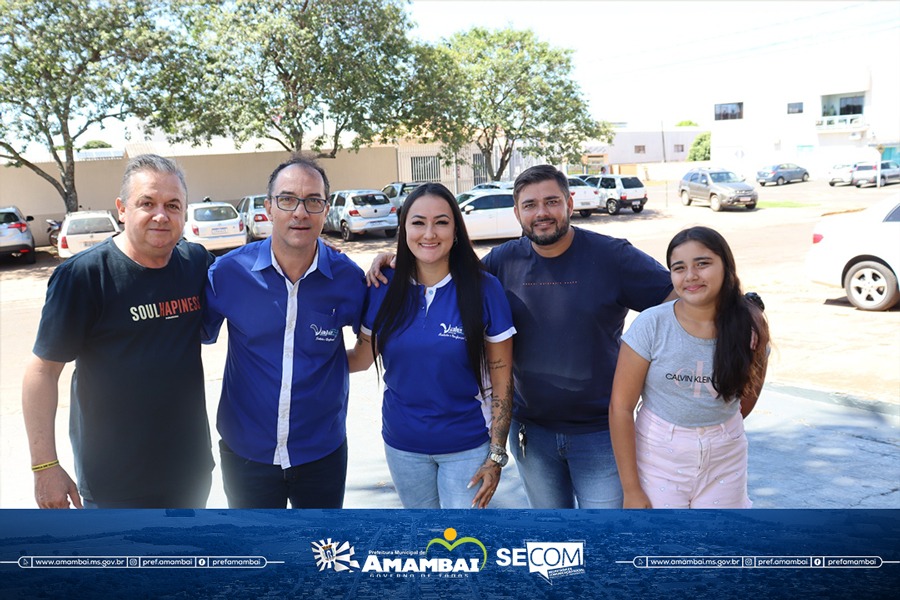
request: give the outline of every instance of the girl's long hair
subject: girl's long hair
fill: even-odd
[[[417,289],[412,283],[412,279],[418,280],[415,257],[407,244],[407,218],[416,202],[426,195],[436,196],[446,201],[453,216],[455,228],[455,239],[449,254],[449,268],[456,287],[457,305],[461,316],[468,362],[475,375],[480,391],[484,393],[482,377],[485,366],[485,358],[482,286],[484,267],[473,248],[466,229],[461,212],[454,196],[445,186],[435,183],[427,183],[416,188],[406,199],[403,205],[399,227],[395,272],[373,324],[373,352],[377,356],[387,348],[393,336],[410,325],[418,304]]]
[[[725,401],[735,397],[742,398],[753,390],[762,386],[765,370],[765,361],[769,339],[768,324],[760,308],[743,294],[732,251],[723,236],[711,228],[696,226],[681,231],[670,241],[666,255],[667,264],[671,267],[671,255],[675,248],[689,241],[697,241],[721,258],[724,268],[724,279],[718,298],[715,317],[716,337],[713,370],[713,386]]]

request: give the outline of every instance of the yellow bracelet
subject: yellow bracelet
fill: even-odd
[[[46,463],[32,466],[31,469],[34,472],[42,471],[53,467],[59,465],[59,461],[58,459]]]

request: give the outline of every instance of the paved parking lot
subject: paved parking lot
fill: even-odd
[[[772,402],[789,401],[797,389],[841,401],[894,405],[894,423],[900,409],[900,306],[884,313],[868,313],[854,309],[839,290],[811,284],[804,278],[803,261],[810,244],[812,227],[822,214],[862,208],[886,196],[900,198],[900,184],[880,189],[832,188],[820,181],[760,188],[760,205],[754,212],[739,210],[714,213],[706,207],[682,207],[677,196],[677,182],[649,186],[650,201],[641,215],[625,211],[616,216],[596,214],[587,219],[574,218],[574,225],[627,239],[661,261],[671,235],[687,225],[704,224],[722,231],[732,245],[745,289],[758,291],[765,300],[773,338],[769,375]],[[51,252],[42,251],[35,266],[27,266],[10,259],[0,259],[0,508],[33,507],[28,454],[21,417],[20,392],[22,369],[33,343],[48,278],[59,261]],[[380,389],[375,370],[351,376],[351,406],[348,426],[351,442],[351,468],[366,477],[348,481],[348,507],[399,507],[386,470],[380,445]],[[225,355],[225,341],[203,349],[208,405],[213,422]],[[391,249],[397,242],[378,236],[347,243],[329,235],[328,239],[366,269],[377,252]],[[69,365],[63,373],[57,439],[62,463],[72,465],[67,429]],[[506,469],[498,506],[520,506],[524,498],[514,469]],[[209,507],[225,506],[220,480],[215,480]],[[478,254],[485,255],[495,243],[476,242]],[[784,506],[776,497],[771,506]]]

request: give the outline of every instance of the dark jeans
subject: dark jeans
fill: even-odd
[[[219,441],[224,487],[230,509],[267,509],[286,508],[289,499],[292,508],[342,508],[345,488],[348,454],[346,438],[339,448],[329,455],[315,461],[283,469],[280,465],[260,463],[248,460],[234,453],[223,441]]]
[[[197,509],[205,509],[211,486],[211,473],[206,473],[198,476],[192,483],[176,490],[171,490],[147,497],[115,502],[83,498],[83,506],[87,509],[105,509],[122,508],[133,509],[156,508],[166,509],[170,508]]]

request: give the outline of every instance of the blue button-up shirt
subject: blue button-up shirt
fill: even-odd
[[[224,442],[239,456],[253,461],[287,467],[315,461],[335,451],[345,441],[349,380],[349,370],[341,328],[349,325],[358,333],[366,292],[364,273],[353,261],[318,242],[317,254],[308,271],[295,284],[286,278],[274,258],[270,238],[238,249],[218,259],[209,270],[204,318],[204,343],[214,343],[224,318],[228,320],[228,350],[216,425]]]

